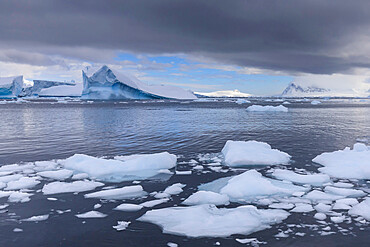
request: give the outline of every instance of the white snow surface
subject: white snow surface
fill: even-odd
[[[319,168],[320,171],[329,175],[332,177],[354,179],[370,179],[370,148],[362,143],[355,143],[352,150],[348,147],[342,150],[331,152],[324,153],[319,155],[312,160],[312,161],[320,164],[324,166],[324,167]]]
[[[198,206],[182,207],[175,207],[153,210],[147,212],[137,220],[141,221],[150,222],[158,225],[162,227],[164,233],[168,233],[178,235],[184,235],[190,237],[226,237],[235,234],[248,234],[268,228],[272,225],[280,222],[288,217],[289,213],[283,210],[273,209],[263,210],[249,205],[230,209],[222,208],[218,209],[215,205],[196,205]]]
[[[229,166],[238,166],[261,165],[275,165],[280,164],[287,165],[290,160],[290,155],[284,152],[280,151],[276,149],[272,149],[270,145],[266,143],[262,142],[254,141],[234,141],[228,140],[222,150],[222,152],[225,158],[225,163]]]
[[[167,152],[153,154],[139,155],[127,156],[127,160],[123,161],[122,160],[98,158],[81,154],[76,154],[60,162],[66,168],[78,172],[88,174],[90,178],[102,181],[114,182],[118,182],[130,180],[138,180],[150,178],[158,174],[161,169],[169,169],[175,167],[177,160],[176,156]]]
[[[288,108],[282,105],[277,106],[273,106],[267,105],[268,106],[256,105],[251,105],[253,106],[249,106],[246,110],[250,112],[288,112]]]

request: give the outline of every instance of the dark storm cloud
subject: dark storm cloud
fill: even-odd
[[[2,0],[0,4],[0,44],[19,44],[14,48],[31,47],[65,47],[87,47],[99,49],[123,50],[141,53],[198,53],[231,64],[284,71],[318,73],[330,73],[347,71],[357,67],[370,67],[370,58],[362,49],[361,42],[368,42],[370,31],[370,1],[326,0],[314,1],[287,0],[283,1],[259,0],[221,0],[189,0],[185,1],[171,0],[120,1],[106,0],[95,1],[91,0],[28,0]]]

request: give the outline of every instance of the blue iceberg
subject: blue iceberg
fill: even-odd
[[[0,98],[14,98],[18,96],[22,91],[23,83],[23,76],[17,76],[15,77],[6,77],[0,78]]]

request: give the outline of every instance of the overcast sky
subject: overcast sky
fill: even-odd
[[[263,0],[185,0],[135,0],[129,1],[95,0],[3,0],[0,3],[0,76],[24,74],[27,78],[61,79],[81,81],[80,70],[87,66],[97,67],[106,64],[135,75],[145,82],[177,85],[197,91],[212,91],[228,89],[235,89],[254,94],[272,94],[281,92],[290,81],[299,81],[308,84],[345,88],[369,86],[370,50],[370,1],[326,0],[312,0],[308,1],[290,0],[279,1]]]

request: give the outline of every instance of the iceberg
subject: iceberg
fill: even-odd
[[[0,98],[14,98],[18,96],[22,91],[23,83],[23,76],[18,76],[14,77],[0,77]]]
[[[133,77],[122,74],[105,66],[104,66],[92,75],[88,77],[87,72],[83,71],[83,87],[82,98],[89,99],[196,99],[197,97],[191,92],[174,86],[156,85],[148,85]]]
[[[175,207],[152,210],[147,212],[137,220],[156,224],[162,227],[164,233],[194,237],[226,237],[235,234],[248,234],[269,228],[273,224],[279,223],[286,219],[290,214],[284,210],[274,209],[259,209],[250,205],[230,209],[224,208],[218,209],[215,205],[201,205],[186,207]]]
[[[61,92],[60,88],[62,87],[71,88],[75,88],[77,84],[70,82],[60,82],[56,81],[40,80],[33,80],[33,85],[28,87],[23,88],[23,89],[19,96],[23,97],[36,96],[68,96],[70,95],[65,95],[65,93]],[[58,92],[58,95],[54,95],[46,92]],[[82,86],[79,95],[75,95],[77,96],[81,96]]]
[[[246,110],[250,112],[288,112],[288,108],[282,105],[276,106],[272,106],[268,105],[264,106],[260,105],[251,105],[253,106],[249,106]]]

